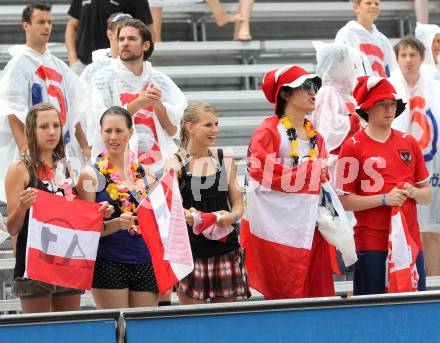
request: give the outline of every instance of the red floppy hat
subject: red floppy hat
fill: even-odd
[[[298,66],[293,66],[291,65],[276,69],[270,71],[265,74],[261,88],[267,100],[271,103],[275,105],[275,112],[277,111],[276,106],[279,91],[281,87],[285,87],[296,88],[301,86],[306,80],[310,79],[320,88],[322,84],[321,78],[316,74],[310,74],[305,70]]]
[[[353,92],[353,96],[356,100],[358,105],[356,112],[364,119],[368,121],[368,113],[365,111],[372,107],[378,102],[384,100],[394,100],[397,102],[396,117],[400,115],[405,109],[405,103],[397,97],[396,90],[388,80],[382,77],[370,76],[363,76],[358,78],[358,82]]]

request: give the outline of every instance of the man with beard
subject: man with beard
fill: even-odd
[[[118,33],[118,40],[119,58],[112,60],[111,64],[96,74],[94,84],[101,95],[106,107],[117,105],[125,107],[133,117],[135,132],[131,140],[130,148],[138,153],[139,161],[151,170],[160,174],[166,158],[177,151],[177,147],[173,141],[174,137],[178,132],[181,117],[187,105],[186,99],[182,92],[168,76],[161,72],[154,69],[148,59],[152,55],[154,48],[151,34],[144,23],[138,20],[128,20]],[[94,147],[93,156],[100,152],[98,143]]]
[[[130,14],[134,18],[139,19],[147,25],[152,25],[152,20],[147,0],[89,0],[85,1],[81,0],[72,0],[68,13],[70,17],[66,26],[65,41],[68,51],[68,56],[69,64],[76,73],[80,75],[86,64],[92,63],[92,52],[98,49],[108,48],[109,44],[106,31],[107,27],[106,23],[111,14],[119,12]]]

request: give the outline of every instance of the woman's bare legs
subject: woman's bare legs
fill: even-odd
[[[253,8],[254,0],[240,0],[238,6],[238,13],[241,13],[243,17],[243,21],[237,22],[235,25],[234,35],[233,40],[247,41],[252,39],[250,32],[250,20],[252,13]]]
[[[158,304],[158,294],[150,292],[142,292],[130,291],[129,294],[129,299],[130,307],[148,307],[157,306]]]
[[[211,299],[211,303],[220,303],[235,302],[237,300],[237,296],[231,296],[229,297],[219,297],[213,298]]]
[[[182,305],[188,305],[199,304],[203,304],[207,303],[206,300],[195,299],[187,295],[180,292],[177,292],[178,297],[179,299],[179,303]]]
[[[70,294],[66,295],[46,296],[42,297],[20,298],[21,305],[23,313],[35,313],[48,312],[71,311],[75,311],[80,310],[80,294]]]
[[[152,26],[153,28],[152,32],[153,36],[153,40],[156,44],[156,42],[161,42],[162,17],[163,15],[163,7],[150,7],[151,14],[153,19],[153,22]]]
[[[429,0],[415,0],[415,9],[417,21],[423,24],[428,24],[429,20],[428,1]]]
[[[422,232],[421,235],[424,255],[426,276],[440,276],[440,233],[428,232]]]
[[[20,300],[23,314],[24,313],[31,313],[50,312],[51,310],[51,300],[52,300],[50,296],[46,296],[44,297],[20,298]]]
[[[98,309],[126,308],[130,307],[129,296],[129,289],[104,289],[92,288],[92,295],[97,308]]]
[[[221,27],[229,23],[234,22],[236,23],[244,20],[243,16],[242,15],[239,11],[235,14],[232,14],[225,12],[219,0],[205,0],[205,1],[211,9],[217,25]]]
[[[67,311],[76,311],[80,310],[80,304],[81,294],[70,294],[66,295],[57,295],[52,297],[52,311],[54,312]]]

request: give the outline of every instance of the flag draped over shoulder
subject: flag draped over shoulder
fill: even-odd
[[[180,193],[177,182],[174,176],[174,169],[166,173],[139,208],[137,213],[140,230],[152,257],[152,262],[159,290],[162,295],[169,290],[179,281],[192,272],[194,266],[185,218],[184,215]]]
[[[416,261],[419,250],[409,232],[405,218],[401,207],[393,207],[391,214],[388,249],[388,254],[386,264],[386,292],[391,293],[408,292],[417,291],[419,277],[416,265]]]
[[[248,272],[250,285],[263,294],[266,299],[300,298],[309,295],[305,285],[310,262],[312,245],[316,226],[321,184],[322,159],[325,154],[322,137],[318,136],[318,160],[300,163],[297,167],[283,165],[278,159],[280,146],[284,138],[290,144],[286,137],[280,136],[278,129],[279,120],[275,115],[266,119],[253,135],[249,146],[250,174],[249,184],[246,190],[246,218],[242,219],[240,236],[241,244],[246,250],[246,268]]]
[[[90,290],[92,285],[93,273],[102,225],[104,213],[98,213],[99,204],[78,200],[69,201],[63,197],[39,190],[36,201],[30,210],[28,232],[25,277],[44,282],[66,287]]]

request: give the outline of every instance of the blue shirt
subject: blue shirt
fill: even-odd
[[[125,230],[121,230],[107,236],[100,238],[97,257],[106,260],[121,263],[126,263],[137,264],[150,262],[151,257],[145,242],[141,235],[137,235],[132,236]],[[110,219],[118,218],[122,214],[117,201],[111,199],[106,190],[107,185],[106,183],[102,190],[96,193],[96,202],[106,201],[114,206],[115,210]],[[100,186],[102,186],[105,179],[97,170]]]

